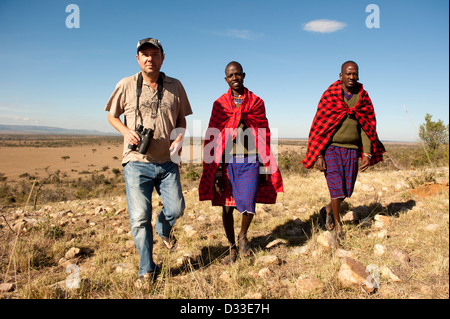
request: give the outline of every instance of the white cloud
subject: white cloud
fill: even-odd
[[[257,33],[250,30],[242,29],[228,29],[228,30],[220,32],[207,31],[209,32],[209,33],[220,36],[235,38],[246,40],[253,40],[261,37],[264,35],[261,33]]]
[[[346,23],[341,22],[333,20],[324,19],[320,19],[318,20],[314,20],[304,24],[303,30],[313,32],[326,33],[330,33],[338,31],[346,27]]]
[[[262,34],[259,34],[249,30],[242,30],[234,29],[230,29],[227,31],[227,35],[230,37],[238,38],[248,40],[254,39],[262,36]]]

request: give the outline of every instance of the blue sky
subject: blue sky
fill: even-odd
[[[281,138],[307,138],[320,96],[328,86],[338,78],[342,62],[354,59],[360,66],[360,79],[373,101],[378,123],[378,134],[381,140],[416,141],[418,125],[423,124],[426,112],[432,114],[434,120],[442,119],[447,125],[449,117],[449,2],[440,0],[422,1],[381,0],[305,1],[178,1],[142,1],[68,0],[18,1],[0,0],[0,124],[37,125],[87,129],[115,132],[107,121],[104,107],[118,80],[140,71],[135,57],[137,40],[151,36],[162,42],[166,55],[162,71],[182,82],[187,92],[194,114],[188,117],[188,130],[194,135],[193,126],[206,130],[213,102],[229,88],[223,78],[225,65],[232,60],[240,61],[246,73],[245,86],[265,100],[270,127]],[[80,28],[67,28],[65,19],[73,12],[65,12],[68,4],[77,4],[80,15]],[[365,21],[374,11],[365,12],[370,3],[379,7],[379,28],[368,28]]]

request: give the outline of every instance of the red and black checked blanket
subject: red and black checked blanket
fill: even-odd
[[[384,145],[379,141],[376,130],[376,121],[375,114],[371,100],[367,92],[363,89],[363,85],[359,83],[360,87],[360,97],[359,101],[353,108],[349,108],[343,100],[341,81],[339,80],[330,85],[323,94],[319,102],[317,110],[310,130],[306,157],[302,162],[306,168],[313,168],[317,157],[326,146],[336,129],[339,123],[343,121],[347,115],[353,114],[360,125],[371,141],[372,151],[371,166],[383,160],[382,155],[385,151]]]
[[[211,117],[205,137],[203,156],[203,173],[200,181],[199,190],[199,200],[212,200],[213,204],[222,201],[222,205],[235,206],[234,199],[229,193],[225,199],[220,199],[214,188],[213,183],[215,175],[219,165],[222,161],[222,156],[224,152],[226,143],[230,139],[235,139],[239,123],[243,121],[254,139],[259,156],[265,167],[270,173],[270,181],[258,189],[256,202],[261,203],[276,203],[277,192],[283,192],[283,185],[282,178],[275,159],[270,149],[270,131],[268,121],[266,117],[264,101],[260,98],[245,88],[244,98],[240,107],[236,109],[234,100],[230,89],[218,99],[214,102]]]

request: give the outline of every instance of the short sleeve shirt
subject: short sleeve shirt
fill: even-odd
[[[156,113],[158,101],[157,91],[152,88],[143,80],[142,92],[139,99],[139,111],[136,113],[136,86],[138,74],[125,78],[118,82],[111,96],[106,105],[105,110],[110,112],[113,116],[118,118],[122,115],[124,115],[123,123],[129,128],[135,130],[135,124],[140,124],[147,128],[154,128],[154,134],[146,154],[141,154],[136,151],[132,151],[128,148],[128,144],[124,141],[122,164],[132,161],[155,163],[163,163],[171,160],[169,149],[171,142],[171,134],[176,128],[177,119],[192,114],[192,110],[184,88],[179,80],[166,76],[161,72],[163,79],[163,88],[161,102]],[[152,109],[155,116],[152,117]],[[172,136],[172,140],[176,138],[176,136]]]

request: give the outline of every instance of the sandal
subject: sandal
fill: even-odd
[[[229,250],[230,253],[229,256],[223,259],[222,259],[221,263],[224,265],[229,265],[233,263],[237,260],[237,250],[234,248],[233,250],[231,246]]]
[[[332,212],[328,213],[326,210],[326,207],[322,207],[321,211],[320,209],[320,214],[325,223],[325,226],[328,231],[332,231],[334,228],[335,227],[334,218],[331,213]]]
[[[246,237],[242,237],[244,238],[238,240],[239,244],[239,254],[243,257],[248,257],[250,254],[250,245],[248,240]]]

